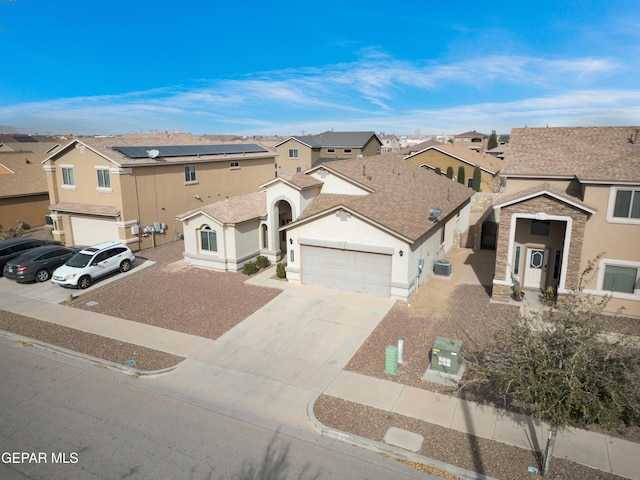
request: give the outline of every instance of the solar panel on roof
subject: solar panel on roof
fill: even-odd
[[[38,140],[30,136],[26,135],[13,135],[13,137],[17,142],[22,143],[29,143],[38,142]]]
[[[156,150],[159,152],[157,157],[179,157],[205,155],[215,155],[232,154],[255,153],[267,152],[268,150],[263,147],[256,144],[220,144],[216,145],[186,145],[164,146],[114,146],[113,148],[123,154],[130,158],[145,158],[149,157],[149,151]]]

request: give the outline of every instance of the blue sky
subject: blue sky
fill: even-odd
[[[0,51],[4,52],[0,75],[0,124],[24,133],[57,134],[114,134],[157,131],[180,131],[200,134],[277,135],[362,130],[399,134],[454,134],[469,131],[508,133],[513,127],[640,125],[640,22],[636,0],[483,2],[377,1],[254,1],[234,2],[183,0],[111,0],[107,2],[72,0],[0,0]]]

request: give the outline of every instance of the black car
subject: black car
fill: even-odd
[[[18,256],[28,250],[45,245],[58,245],[62,246],[61,242],[49,240],[41,240],[30,238],[19,237],[15,238],[12,238],[0,241],[0,274],[1,276],[5,265],[8,261]]]
[[[52,272],[67,261],[79,249],[75,248],[54,245],[33,248],[28,250],[6,263],[3,270],[3,274],[7,279],[14,280],[18,282],[31,282],[29,281],[43,282],[47,281],[51,276]]]

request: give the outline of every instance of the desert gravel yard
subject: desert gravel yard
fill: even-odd
[[[241,273],[224,273],[192,267],[182,261],[183,242],[179,242],[138,253],[143,257],[158,263],[134,275],[83,295],[69,304],[74,307],[206,338],[216,339],[277,296],[281,290],[248,285],[244,283],[248,277]]]

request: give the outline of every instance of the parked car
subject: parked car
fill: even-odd
[[[63,287],[87,289],[96,279],[117,271],[124,272],[129,271],[136,257],[124,243],[109,241],[85,248],[76,253],[64,264],[54,271],[51,282]]]
[[[15,238],[6,239],[0,241],[0,276],[1,276],[5,265],[8,261],[18,256],[27,250],[45,245],[64,245],[60,242],[51,240],[41,240],[24,237],[17,237]]]
[[[27,250],[16,257],[8,261],[4,266],[3,273],[7,279],[19,282],[44,282],[49,280],[53,271],[66,262],[79,249],[55,245],[49,245],[34,248]]]

